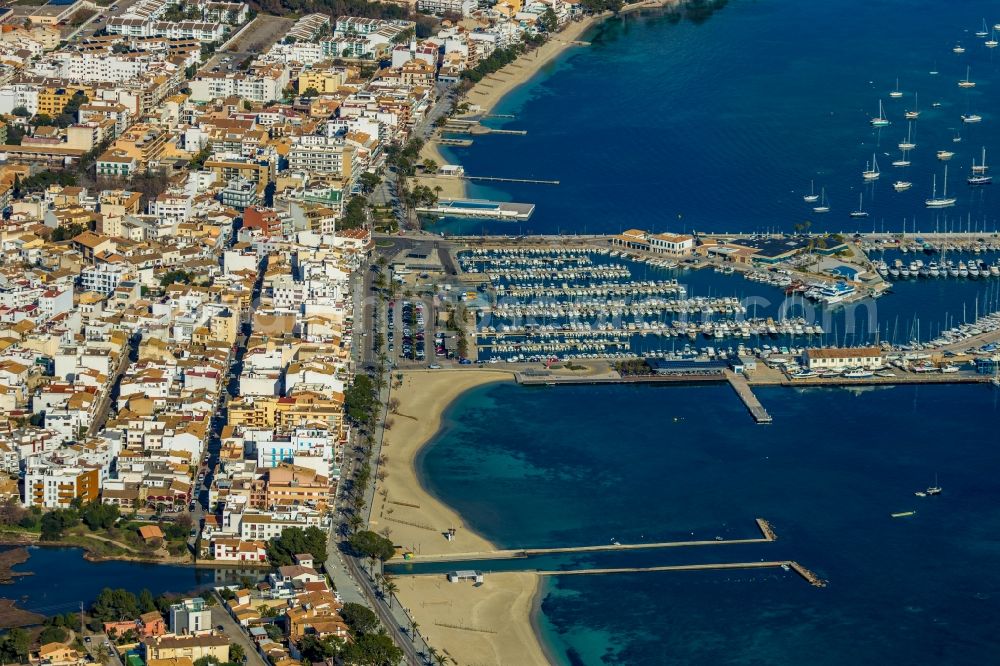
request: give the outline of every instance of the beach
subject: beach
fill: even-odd
[[[376,496],[372,512],[371,529],[380,533],[387,529],[394,543],[421,554],[460,553],[493,550],[497,547],[467,527],[457,513],[429,494],[418,480],[414,462],[420,450],[439,430],[442,413],[454,399],[469,389],[493,382],[512,380],[512,373],[492,370],[415,370],[403,372],[402,385],[392,390],[391,399],[398,400],[397,412],[389,415],[393,425],[385,434],[382,451],[386,458],[380,468]],[[509,573],[488,576],[485,585],[473,587],[471,583],[451,584],[442,576],[398,577],[398,597],[409,609],[429,644],[448,653],[460,663],[545,664],[544,652],[531,622],[534,600],[539,588],[538,577],[532,574]],[[443,535],[450,528],[456,528],[456,538],[449,542]]]
[[[548,664],[530,619],[540,579],[533,573],[493,573],[486,576],[483,584],[475,588],[471,582],[450,583],[442,576],[416,576],[396,578],[399,588],[397,596],[420,625],[420,632],[430,644],[461,664],[516,664],[526,666]]]
[[[570,47],[583,45],[578,39],[603,16],[589,16],[577,21],[572,21],[537,49],[522,55],[513,62],[476,83],[465,95],[463,101],[479,108],[465,117],[480,117],[489,113],[503,97],[532,78],[541,68]],[[467,198],[466,184],[463,179],[447,176],[420,175],[416,179],[419,184],[432,188],[441,187],[439,197],[457,199]],[[420,161],[430,159],[441,165],[449,163],[440,150],[439,144],[434,140],[441,135],[438,130],[431,139],[425,142],[420,154]]]
[[[475,83],[463,100],[480,108],[473,115],[479,116],[490,113],[500,100],[514,89],[530,80],[541,68],[570,47],[585,45],[578,40],[587,30],[605,17],[596,15],[586,17],[578,21],[571,21],[561,30],[550,38],[540,47],[522,55],[513,62]]]
[[[391,391],[391,399],[399,402],[396,412],[389,415],[392,426],[385,434],[382,450],[385,462],[379,468],[377,487],[370,528],[381,533],[388,528],[393,542],[416,553],[426,554],[459,553],[494,550],[495,546],[467,527],[457,513],[429,494],[420,483],[415,470],[415,459],[421,448],[433,437],[440,427],[442,411],[459,395],[474,387],[493,382],[512,380],[512,374],[504,371],[480,370],[442,370],[403,371],[402,386]],[[452,528],[456,529],[456,538],[449,542],[443,534]]]

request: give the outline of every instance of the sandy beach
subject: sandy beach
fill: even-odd
[[[588,16],[579,21],[572,21],[537,49],[522,55],[513,62],[477,82],[466,95],[464,100],[480,108],[474,115],[488,114],[504,96],[533,77],[542,67],[569,48],[583,45],[578,39],[603,16]]]
[[[380,533],[388,527],[392,541],[417,553],[429,554],[474,552],[495,549],[494,545],[467,528],[458,514],[429,494],[419,482],[414,467],[415,458],[420,449],[439,429],[443,410],[459,395],[469,389],[491,382],[513,380],[510,372],[486,370],[443,370],[404,370],[402,387],[392,389],[391,398],[400,401],[396,413],[389,416],[392,426],[385,434],[382,452],[385,456],[385,465],[379,467],[379,475],[385,471],[385,480],[379,480],[372,513],[371,528]],[[457,530],[456,538],[450,542],[442,536],[450,527]]]
[[[433,497],[422,487],[415,472],[414,461],[419,451],[438,431],[444,409],[463,392],[486,383],[513,380],[510,372],[486,370],[414,370],[403,372],[402,387],[392,389],[391,398],[400,401],[396,413],[390,415],[393,425],[386,433],[383,446],[385,479],[379,480],[372,514],[371,529],[380,532],[386,529],[395,543],[422,554],[465,553],[496,549],[493,544],[467,527],[456,512]],[[420,632],[432,646],[449,654],[462,664],[546,664],[547,660],[531,622],[534,598],[539,588],[538,577],[532,574],[511,573],[488,576],[485,584],[477,588],[470,583],[449,584],[443,576],[397,577],[399,596],[421,627]],[[457,528],[456,540],[449,542],[442,534],[450,528]]]
[[[463,101],[479,107],[471,116],[480,116],[488,113],[507,94],[530,79],[545,65],[568,48],[581,45],[578,40],[583,33],[603,17],[591,16],[578,21],[571,22],[539,48],[529,53],[521,55],[517,60],[476,83],[464,97]],[[432,188],[441,187],[439,197],[457,199],[467,197],[466,181],[454,177],[421,175],[415,178],[418,183]],[[439,145],[432,139],[425,142],[420,154],[420,161],[430,159],[441,165],[450,163],[441,153]],[[434,138],[440,136],[440,132],[435,132]]]
[[[444,576],[417,576],[397,578],[399,589],[397,596],[420,625],[420,632],[432,646],[448,655],[458,664],[516,664],[524,666],[549,664],[535,634],[530,618],[539,582],[537,575],[530,573],[494,573],[486,576],[485,583],[475,588],[471,582],[449,583]]]

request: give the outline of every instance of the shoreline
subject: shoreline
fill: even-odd
[[[370,526],[373,531],[382,532],[388,527],[392,539],[398,544],[424,554],[453,554],[478,550],[494,550],[494,544],[467,527],[459,514],[432,494],[416,473],[416,460],[422,449],[440,432],[445,410],[461,395],[474,388],[499,381],[514,381],[513,373],[500,370],[465,371],[441,369],[437,370],[402,370],[402,386],[393,389],[389,399],[398,400],[398,408],[387,417],[394,424],[385,433],[382,450],[386,460],[378,468],[375,498],[372,508]],[[455,539],[449,542],[443,535],[450,527],[457,530]]]
[[[489,114],[505,97],[518,88],[530,82],[544,67],[572,47],[589,45],[579,40],[591,28],[616,15],[610,12],[585,16],[579,20],[572,20],[550,38],[546,43],[530,52],[521,54],[516,60],[475,83],[459,100],[480,107],[477,112],[455,117],[483,117]],[[467,181],[455,177],[423,174],[415,177],[417,183],[432,188],[441,187],[440,196],[444,198],[457,199],[469,198]],[[439,165],[452,164],[443,154],[440,145],[433,140],[443,134],[438,128],[422,147],[419,157],[421,161],[431,159]],[[680,5],[685,0],[643,0],[623,7],[617,16],[645,9],[663,9]]]
[[[460,98],[459,103],[465,102],[479,106],[480,110],[474,114],[465,114],[465,116],[486,116],[505,97],[515,89],[527,83],[547,64],[571,47],[580,45],[577,40],[590,28],[607,17],[603,14],[584,17],[579,21],[571,21],[539,48],[521,55],[513,62],[477,82]],[[441,187],[441,196],[445,198],[460,199],[468,198],[468,186],[466,181],[460,178],[431,175],[421,175],[416,179],[418,183],[433,188],[437,186]],[[424,145],[420,154],[420,160],[432,159],[439,165],[450,164],[434,140],[443,133],[438,128]],[[505,74],[507,79],[498,78]]]
[[[44,541],[39,539],[21,538],[11,538],[10,533],[6,533],[0,540],[0,546],[77,549],[83,551],[81,557],[86,561],[94,563],[113,562],[125,562],[130,563],[189,568],[218,569],[244,569],[248,571],[267,570],[274,568],[269,564],[230,562],[221,562],[208,559],[180,561],[134,555],[110,555],[98,553],[90,546],[84,544],[58,541]],[[15,571],[15,575],[30,575],[26,573],[19,574]]]
[[[389,395],[399,401],[396,411],[389,416],[394,425],[386,431],[382,450],[387,459],[380,465],[370,528],[378,533],[387,528],[394,543],[423,554],[443,554],[496,549],[493,543],[467,526],[458,512],[433,495],[416,473],[417,459],[424,447],[441,432],[444,411],[459,397],[474,388],[501,381],[513,381],[513,373],[499,370],[465,371],[443,370],[403,370],[402,385]],[[460,663],[482,663],[540,665],[551,663],[536,627],[535,613],[541,602],[541,577],[528,572],[489,574],[484,584],[477,587],[469,583],[451,584],[442,576],[397,576],[398,598],[421,627],[424,640]],[[443,535],[450,527],[457,530],[455,539],[449,542]]]

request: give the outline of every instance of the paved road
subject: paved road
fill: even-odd
[[[267,51],[272,45],[285,36],[288,31],[294,24],[294,19],[260,14],[254,20],[233,43],[228,45],[226,49],[218,51],[202,66],[202,71],[211,71],[214,67],[236,69],[247,58],[255,57]],[[230,62],[222,63],[224,57],[230,58]]]
[[[87,434],[92,435],[102,430],[107,420],[112,404],[119,397],[120,384],[124,375],[131,363],[137,360],[137,353],[138,345],[141,339],[141,334],[135,333],[130,337],[123,354],[120,358],[119,364],[107,389],[101,395],[101,399]]]
[[[215,597],[220,604],[211,608],[211,614],[213,627],[222,626],[226,636],[243,647],[247,658],[246,665],[251,666],[269,666],[259,654],[249,637],[221,605],[222,601],[216,593]]]

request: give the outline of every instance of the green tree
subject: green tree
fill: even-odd
[[[348,543],[357,556],[373,557],[384,562],[395,555],[395,547],[391,540],[376,533],[369,530],[357,532],[351,536]]]
[[[145,588],[141,590],[137,600],[138,605],[141,613],[149,613],[157,610],[155,599],[150,591]]]
[[[141,613],[137,596],[125,589],[118,589],[104,588],[98,595],[91,609],[91,615],[104,622],[134,619]]]
[[[0,658],[5,663],[28,663],[28,653],[30,645],[30,635],[24,629],[18,628],[14,628],[0,638]]]
[[[362,423],[372,419],[376,402],[373,383],[370,377],[364,374],[357,374],[350,387],[345,392],[344,396],[345,404],[345,410],[349,418],[357,423]]]
[[[305,635],[301,641],[299,646],[302,654],[305,659],[312,663],[320,662],[335,656],[337,652],[337,646],[331,641],[322,639],[313,635]]]
[[[39,635],[38,639],[41,645],[55,642],[56,643],[62,643],[67,640],[68,634],[64,628],[60,626],[48,626],[43,629]]]
[[[13,108],[11,112],[14,116],[25,118],[31,115],[27,108],[22,105],[20,105]]]
[[[382,178],[377,174],[370,172],[364,172],[359,178],[359,183],[364,191],[367,193],[371,193],[382,182]]]
[[[234,643],[230,645],[230,661],[237,664],[242,663],[245,659],[246,655],[244,649],[239,643]]]
[[[211,655],[207,655],[198,659],[194,661],[194,666],[212,666],[221,662],[218,658]]]
[[[179,283],[186,284],[190,284],[192,280],[192,275],[186,271],[178,269],[169,271],[162,276],[160,280],[161,286],[166,287],[173,284]]]
[[[398,648],[387,634],[381,633],[373,634],[369,633],[361,636],[346,646],[342,654],[343,659],[346,663],[367,664],[374,666],[393,666],[401,661],[404,656],[402,649]]]
[[[57,540],[61,538],[65,530],[78,524],[79,522],[79,515],[75,509],[55,509],[42,516],[41,523],[41,538],[44,540]]]
[[[81,512],[81,517],[83,521],[91,530],[106,529],[111,528],[118,519],[120,515],[120,511],[118,506],[109,504],[105,504],[99,501],[95,500],[84,507]]]
[[[352,602],[344,605],[340,612],[341,617],[355,635],[360,635],[373,632],[379,627],[379,622],[376,614],[371,609],[361,604]]]
[[[367,203],[363,196],[355,196],[350,198],[345,206],[343,217],[341,221],[340,227],[344,229],[354,229],[362,227],[368,222],[367,209]]]
[[[558,24],[557,16],[551,6],[548,6],[539,19],[542,26],[546,32],[553,33],[557,30]]]
[[[270,540],[267,546],[268,557],[272,565],[277,566],[292,564],[294,555],[304,553],[312,555],[317,565],[325,562],[328,556],[327,549],[327,536],[323,530],[315,526],[310,526],[304,530],[300,528],[287,528],[282,531],[281,536]]]

